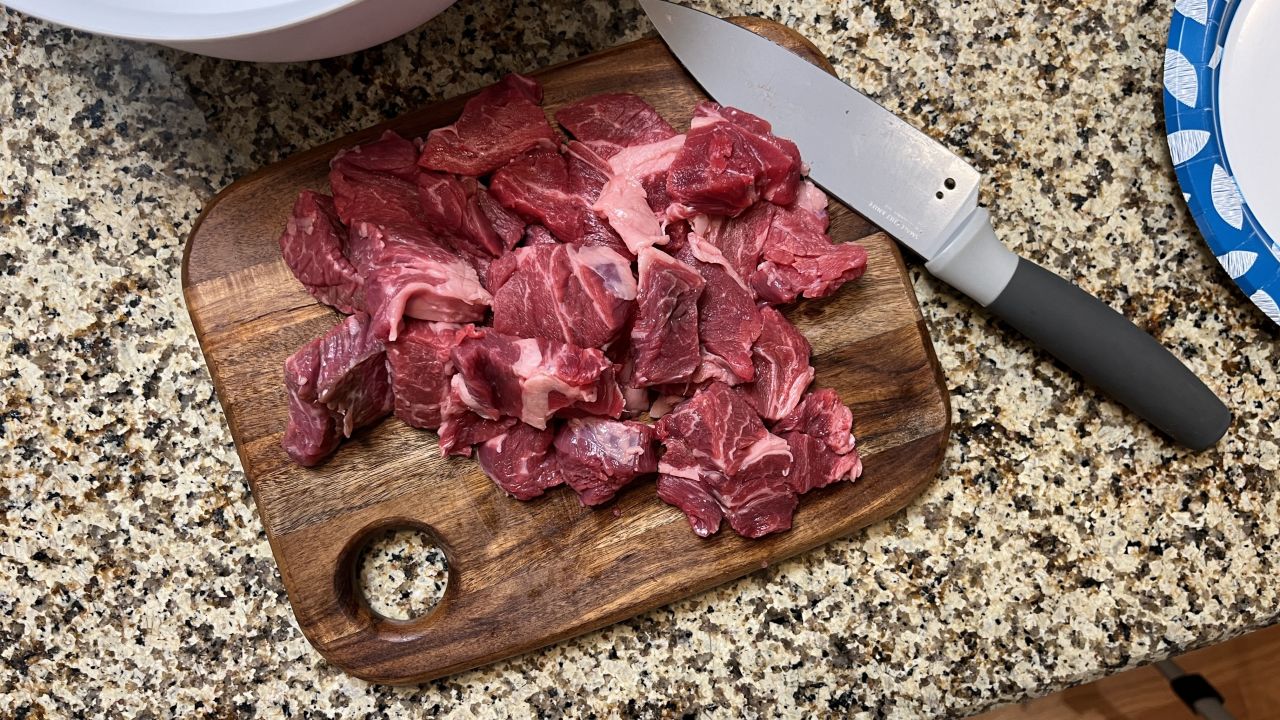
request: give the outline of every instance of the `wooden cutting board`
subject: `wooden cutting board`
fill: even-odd
[[[606,509],[588,510],[565,488],[526,504],[503,495],[469,458],[440,459],[434,435],[390,419],[344,443],[333,459],[315,470],[295,466],[279,446],[288,413],[282,365],[292,351],[330,327],[339,317],[306,294],[280,259],[277,239],[300,189],[326,190],[328,160],[341,148],[374,139],[387,127],[412,137],[453,121],[466,97],[437,104],[282,161],[231,185],[208,205],[187,242],[183,276],[185,299],[300,628],[325,658],[358,677],[388,683],[420,682],[517,654],[609,624],[726,582],[885,518],[904,506],[935,478],[950,431],[947,392],[901,256],[892,240],[845,207],[833,205],[832,235],[839,241],[862,241],[871,255],[867,274],[829,299],[801,303],[787,313],[812,343],[817,385],[835,387],[852,410],[865,469],[862,479],[805,495],[791,531],[754,541],[743,540],[726,527],[710,540],[695,537],[681,512],[657,499],[652,480],[631,487]],[[694,104],[706,98],[659,40],[646,39],[539,72],[548,111],[595,93],[627,91],[642,95],[678,128],[687,128]],[[387,620],[370,611],[356,582],[356,564],[364,544],[386,529],[420,528],[435,538],[449,560],[448,588],[434,612],[412,621]],[[817,49],[798,34],[771,21],[740,21],[830,70]]]

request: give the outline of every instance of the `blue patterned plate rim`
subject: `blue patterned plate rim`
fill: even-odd
[[[1217,109],[1221,61],[1231,21],[1240,5],[1240,0],[1176,0],[1165,54],[1163,102],[1169,151],[1186,203],[1210,249],[1235,283],[1272,321],[1280,325],[1280,249],[1251,212],[1236,183],[1224,148]]]

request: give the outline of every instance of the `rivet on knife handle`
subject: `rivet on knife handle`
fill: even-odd
[[[1085,379],[1178,442],[1197,451],[1211,446],[1221,438],[1231,421],[1231,413],[1215,394],[1168,350],[1099,299],[1057,275],[1007,250],[994,235],[986,210],[979,208],[940,254],[925,265],[934,274],[984,305],[987,309],[1080,374]]]

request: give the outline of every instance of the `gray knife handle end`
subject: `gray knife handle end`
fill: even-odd
[[[1007,250],[996,238],[984,210],[979,209],[953,242],[926,266],[932,273],[968,295],[1100,389],[1181,444],[1197,451],[1210,447],[1224,435],[1232,420],[1231,412],[1205,384],[1162,345],[1097,298],[1055,274]]]
[[[975,300],[985,307],[991,304],[1007,286],[1015,271],[1019,257],[1007,249],[994,233],[987,209],[975,208],[937,255],[926,263],[926,267],[931,273]]]

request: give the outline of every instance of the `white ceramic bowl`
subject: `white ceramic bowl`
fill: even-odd
[[[360,50],[390,40],[420,25],[452,5],[455,0],[215,0],[208,2],[201,0],[0,0],[11,8],[54,23],[97,34],[151,42],[211,56],[241,60],[282,62],[325,58]]]

